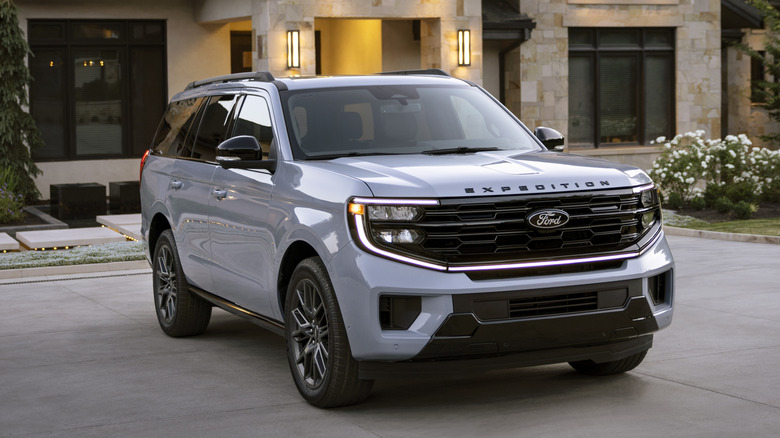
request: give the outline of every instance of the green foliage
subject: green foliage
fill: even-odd
[[[745,220],[750,219],[753,214],[757,211],[757,207],[755,205],[745,201],[740,201],[733,205],[733,210],[735,218],[741,220]]]
[[[723,213],[727,213],[732,210],[734,205],[732,201],[727,198],[728,197],[722,196],[724,197],[717,198],[714,203],[714,207],[718,212]]]
[[[685,201],[680,194],[676,192],[673,192],[668,195],[667,204],[669,208],[677,210],[683,208],[685,205]]]
[[[698,210],[699,211],[704,210],[707,206],[707,204],[704,197],[702,196],[696,196],[690,200],[690,205],[694,210]]]
[[[8,169],[3,169],[0,173],[0,223],[5,224],[23,219],[24,215],[23,209],[24,205],[24,197],[20,194],[16,194],[16,186],[17,182],[14,174]]]
[[[697,131],[678,135],[668,142],[662,136],[655,142],[664,143],[664,147],[660,157],[654,162],[650,175],[659,185],[669,203],[674,197],[683,201],[691,197],[694,193],[696,186],[702,178],[706,169],[706,151],[709,147],[708,140],[703,139],[704,131]]]
[[[0,79],[0,141],[0,169],[11,172],[15,175],[17,192],[22,195],[27,202],[34,202],[40,195],[32,178],[42,173],[31,159],[31,150],[35,150],[43,144],[40,134],[31,115],[24,110],[28,106],[27,89],[32,79],[25,62],[26,58],[30,52],[27,43],[19,26],[16,7],[10,0],[0,0]]]
[[[757,9],[763,17],[767,32],[764,42],[765,55],[743,44],[736,44],[739,49],[750,56],[762,62],[766,73],[771,77],[780,78],[780,21],[780,13],[772,4],[771,0],[748,0],[748,4]],[[753,82],[753,88],[762,102],[770,117],[780,122],[780,82],[762,80]],[[780,144],[780,134],[761,135],[761,139],[775,145]]]

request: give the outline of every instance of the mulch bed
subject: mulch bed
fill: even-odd
[[[689,216],[711,223],[715,223],[736,220],[732,213],[720,213],[714,209],[696,210],[689,208],[676,210],[676,213],[680,215]],[[751,217],[751,219],[763,219],[780,218],[780,203],[761,203],[758,209]]]

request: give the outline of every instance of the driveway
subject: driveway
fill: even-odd
[[[575,374],[566,364],[494,372],[464,380],[436,379],[395,379],[378,381],[370,399],[358,406],[324,411],[309,406],[297,395],[287,367],[283,339],[218,310],[204,336],[175,340],[161,333],[154,314],[149,270],[125,271],[110,277],[26,280],[0,285],[0,436],[184,436],[409,437],[540,436],[561,437],[626,436],[775,437],[780,427],[780,245],[731,242],[686,237],[668,236],[677,261],[675,320],[670,328],[658,334],[646,361],[631,373],[601,379]]]

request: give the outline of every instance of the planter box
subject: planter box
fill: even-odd
[[[140,192],[139,181],[123,181],[119,182],[109,182],[109,208],[112,214],[141,213],[140,200]]]
[[[96,183],[79,183],[77,184],[54,184],[50,185],[50,212],[51,216],[61,219],[87,219],[106,214],[106,186]]]

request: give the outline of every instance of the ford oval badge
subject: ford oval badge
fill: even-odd
[[[541,210],[535,211],[529,214],[526,219],[530,226],[539,229],[553,229],[564,226],[569,221],[570,217],[565,211],[556,209],[547,209],[545,210]]]

